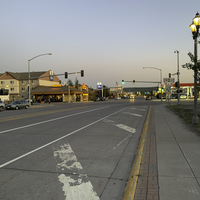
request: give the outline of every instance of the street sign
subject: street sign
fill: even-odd
[[[100,89],[102,89],[102,83],[100,82],[97,83],[97,88]]]
[[[172,83],[171,84],[171,85],[175,82],[175,78],[163,78],[163,82],[166,84],[168,82]]]

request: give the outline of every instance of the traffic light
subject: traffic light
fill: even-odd
[[[133,84],[135,84],[135,80],[133,80]]]
[[[175,87],[179,87],[179,82],[177,82],[179,81],[175,82]]]
[[[68,76],[68,72],[65,72],[65,77],[67,80]]]
[[[124,84],[124,80],[122,80],[122,84]]]
[[[163,89],[162,87],[161,92],[164,92],[164,88]]]
[[[81,70],[81,77],[84,77],[84,70]]]

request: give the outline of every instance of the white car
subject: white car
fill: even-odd
[[[115,97],[115,100],[118,100],[122,98],[118,96],[119,97]]]
[[[3,111],[5,109],[5,105],[3,101],[0,100],[0,111]]]
[[[182,94],[181,96],[180,94],[180,99],[186,99],[187,97],[187,96]]]

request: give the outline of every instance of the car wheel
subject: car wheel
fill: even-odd
[[[16,105],[15,109],[18,110],[19,109]]]
[[[2,107],[0,107],[0,111],[3,111],[5,109]]]
[[[28,107],[26,104],[25,109],[28,109],[29,106]]]

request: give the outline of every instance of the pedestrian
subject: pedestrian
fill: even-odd
[[[50,105],[50,96],[48,100],[48,101]]]
[[[44,98],[42,98],[42,105],[44,105]]]

